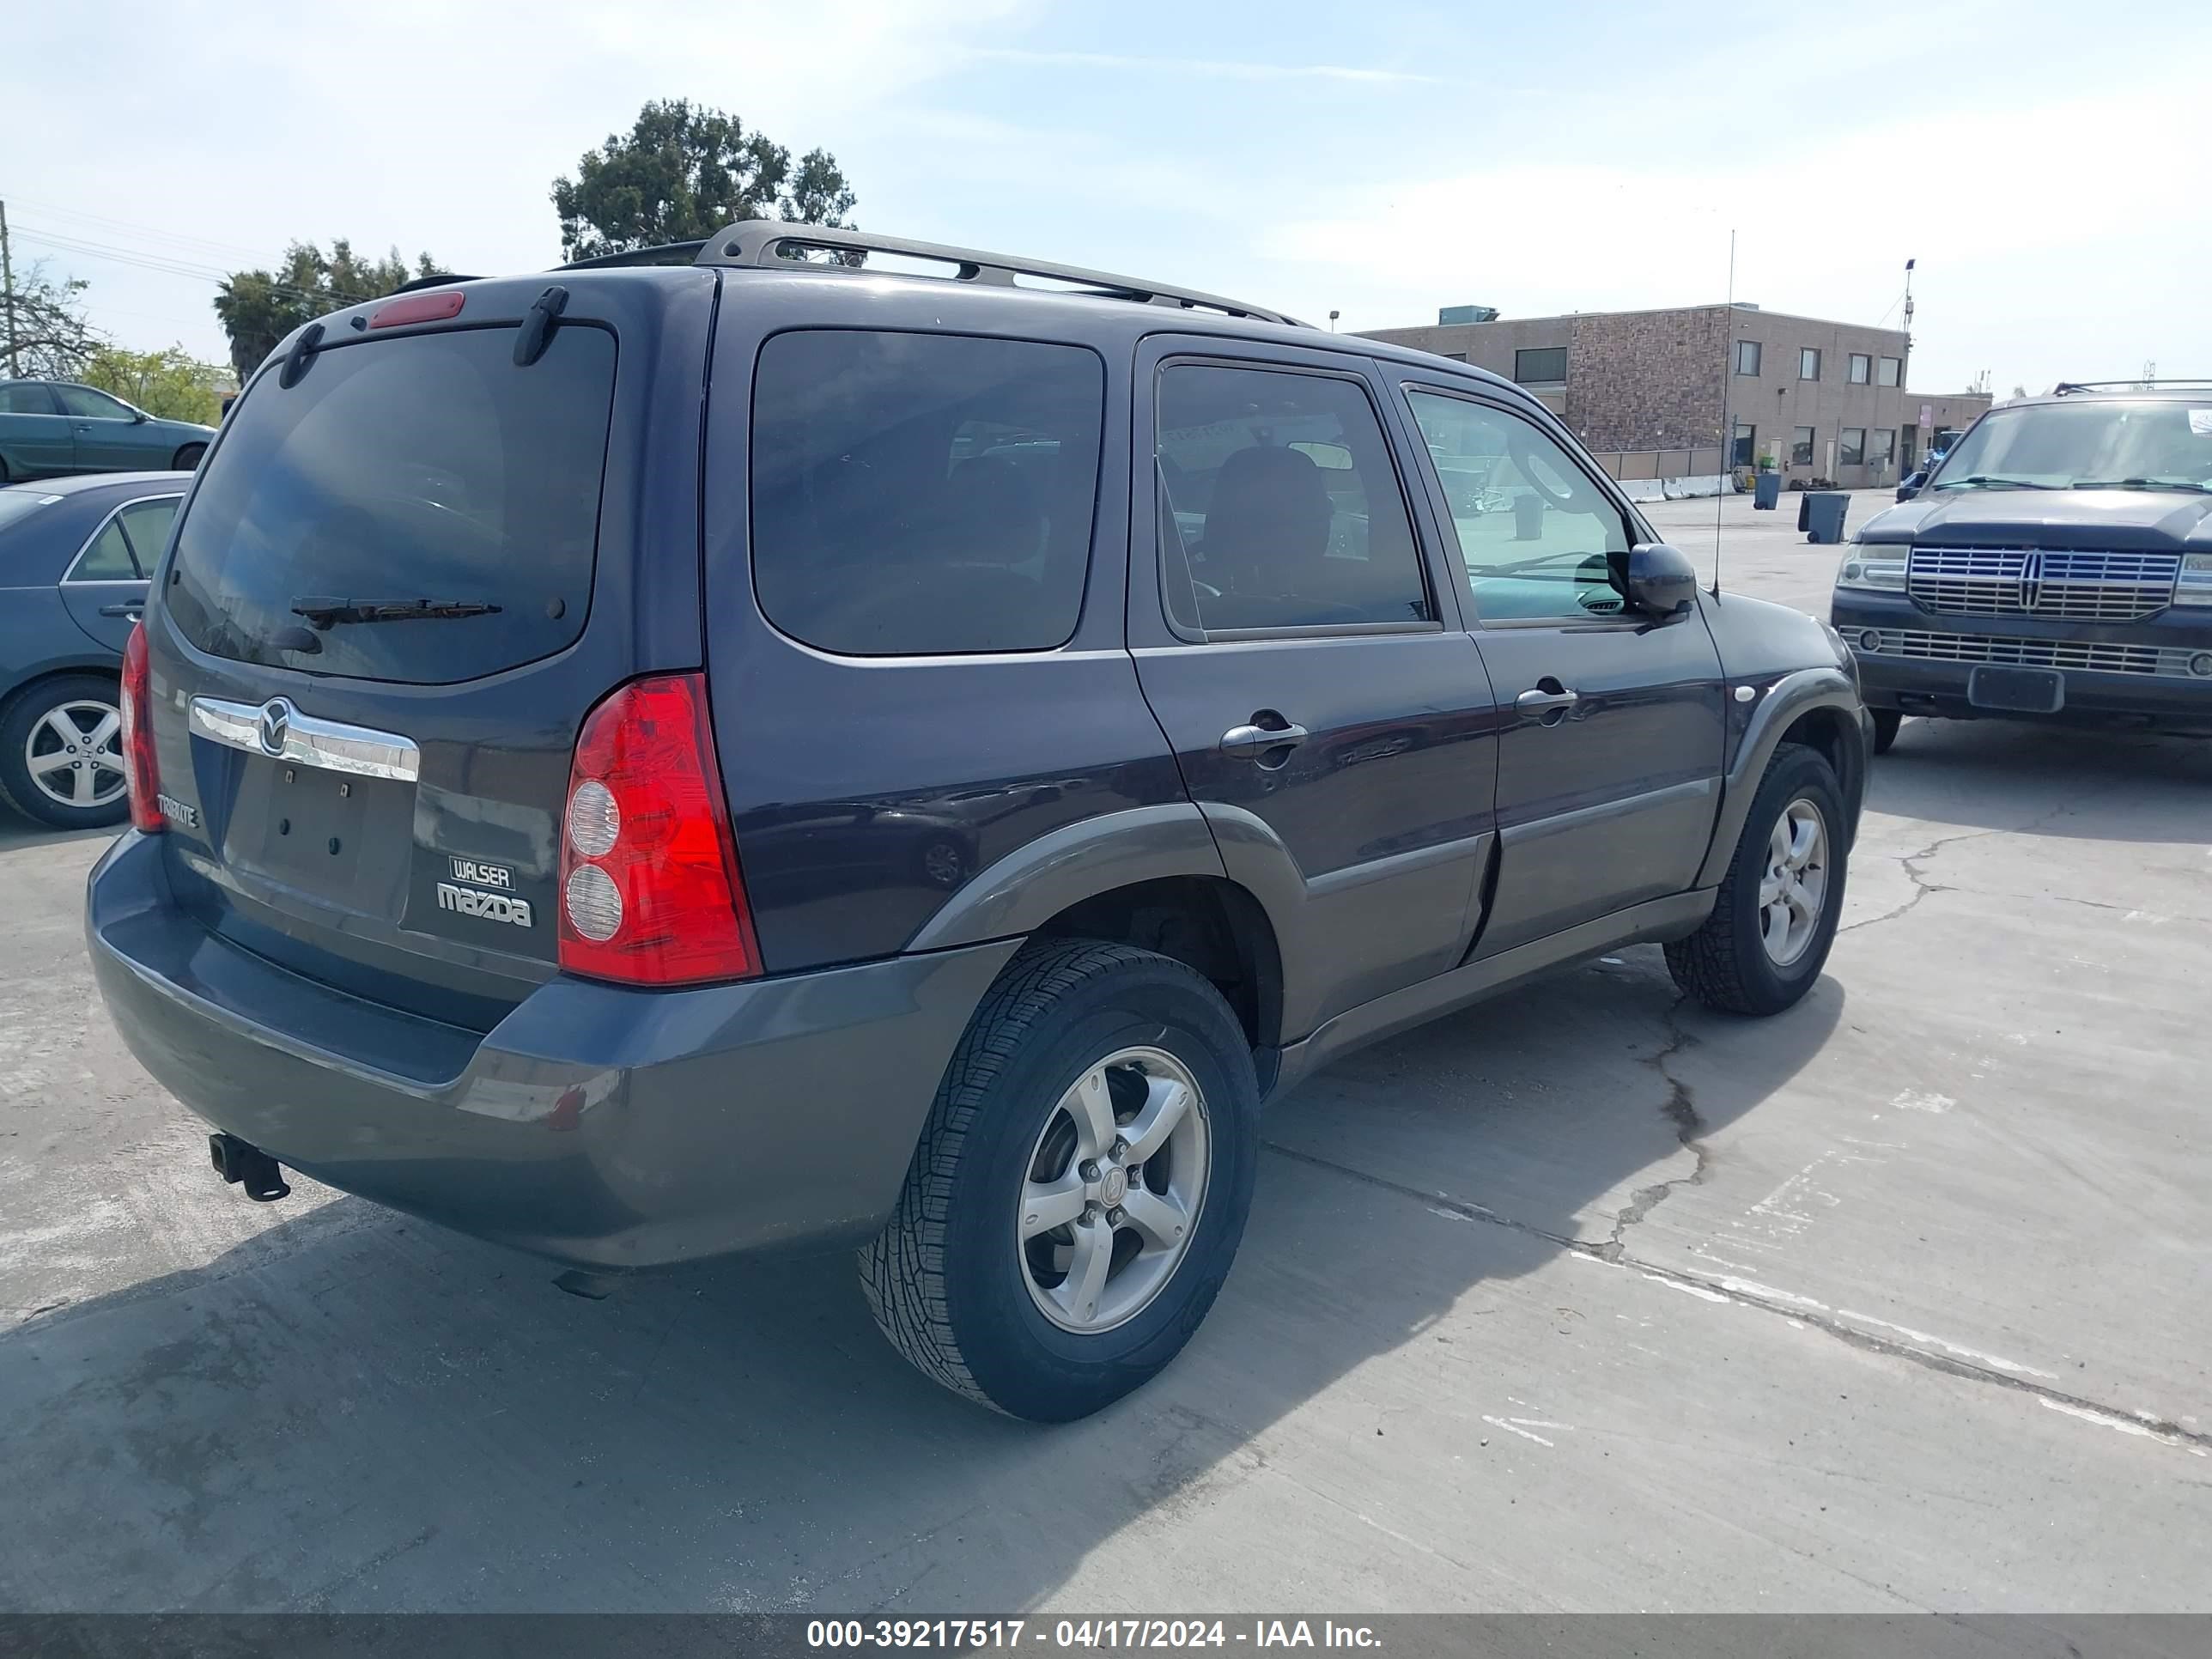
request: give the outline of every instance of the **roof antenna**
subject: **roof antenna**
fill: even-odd
[[[1727,295],[1723,329],[1723,360],[1722,367],[1721,455],[1723,464],[1722,489],[1717,493],[1715,559],[1711,593],[1717,600],[1721,592],[1721,553],[1723,506],[1733,483],[1733,433],[1730,422],[1729,394],[1735,368],[1735,346],[1733,331],[1733,286],[1735,259],[1736,230],[1732,227],[1730,234]]]

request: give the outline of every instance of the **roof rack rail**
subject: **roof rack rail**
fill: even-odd
[[[2074,392],[2111,389],[2130,390],[2146,390],[2164,387],[2201,387],[2212,389],[2212,379],[2181,378],[2177,379],[2125,380],[2080,382],[2060,382],[2054,386],[2052,396],[2064,396]]]
[[[1018,276],[1040,277],[1068,284],[1076,293],[1186,309],[1207,309],[1231,316],[1301,327],[1311,326],[1284,313],[1214,295],[1075,266],[842,228],[755,220],[733,223],[709,238],[696,260],[701,264],[771,266],[787,264],[787,249],[845,253],[883,252],[934,262],[953,267],[946,275],[952,280],[1014,288]],[[835,270],[836,265],[809,266],[800,263],[795,268]]]
[[[637,248],[562,264],[550,269],[562,270],[604,269],[620,267],[692,263],[708,242],[696,240]]]

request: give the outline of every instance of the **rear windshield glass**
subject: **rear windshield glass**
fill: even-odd
[[[346,344],[320,351],[291,388],[267,376],[235,407],[179,529],[165,603],[187,639],[212,655],[319,673],[412,683],[450,683],[495,672],[559,651],[581,631],[590,597],[616,359],[614,336],[588,325],[560,327],[542,357],[525,368],[513,363],[513,328],[452,331]],[[391,606],[371,621],[333,606]],[[394,614],[426,599],[448,615]]]
[[[862,656],[1051,649],[1073,636],[1082,599],[1099,466],[1103,378],[1102,360],[1085,348],[966,337],[804,330],[773,337],[762,349],[756,384],[751,500],[755,587],[763,612],[784,632],[824,650]]]

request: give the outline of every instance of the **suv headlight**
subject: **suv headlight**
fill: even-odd
[[[2184,556],[2172,602],[2178,605],[2212,605],[2212,554],[2194,553]]]
[[[1904,592],[1907,586],[1908,547],[1884,545],[1866,546],[1856,544],[1849,548],[1839,566],[1835,585],[1838,589]]]

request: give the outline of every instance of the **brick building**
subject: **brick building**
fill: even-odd
[[[1792,480],[1828,479],[1846,487],[1888,484],[1904,474],[1937,434],[1962,428],[1991,401],[1985,393],[1923,394],[1908,389],[1909,341],[1904,331],[1790,315],[1742,304],[1469,322],[1368,331],[1369,337],[1470,362],[1517,381],[1552,408],[1616,476],[1627,478],[1709,474],[1721,470],[1720,433],[1724,382],[1735,465],[1770,459]]]

